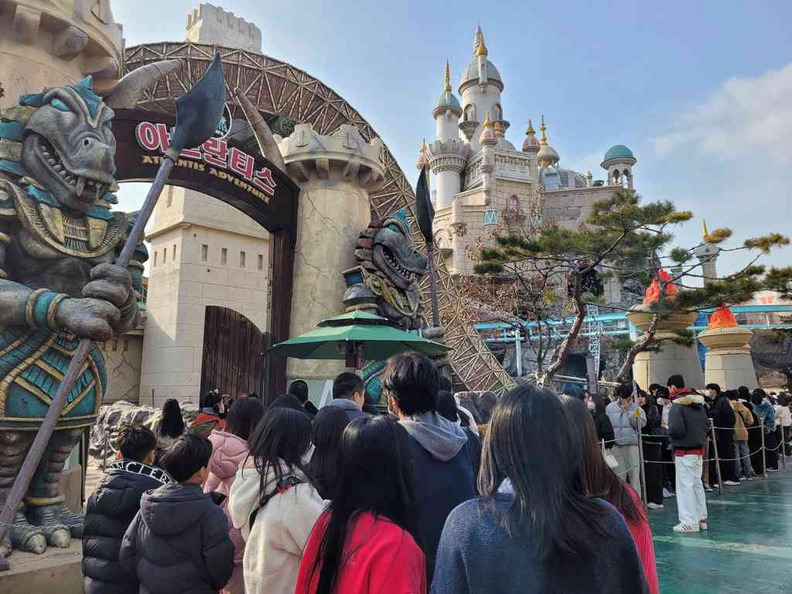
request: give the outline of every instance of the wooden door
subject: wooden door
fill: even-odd
[[[264,374],[264,363],[263,352],[266,338],[254,323],[241,314],[231,309],[217,306],[207,306],[205,312],[204,336],[201,381],[201,397],[215,387],[222,393],[227,393],[233,396],[254,392],[262,396]]]

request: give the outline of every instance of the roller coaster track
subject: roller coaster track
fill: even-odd
[[[277,115],[293,118],[301,123],[311,123],[319,134],[330,134],[344,124],[356,126],[366,141],[378,136],[369,123],[346,101],[328,86],[304,71],[284,62],[260,54],[209,45],[180,42],[165,42],[139,45],[125,49],[125,72],[156,61],[178,59],[185,63],[179,71],[169,75],[144,94],[139,104],[141,108],[174,113],[174,98],[184,93],[208,66],[216,51],[221,53],[229,98],[233,88],[240,88],[266,118]],[[472,325],[465,318],[462,296],[442,260],[438,259],[437,274],[440,291],[441,322],[446,329],[445,342],[451,349],[449,359],[456,377],[469,390],[491,390],[499,394],[514,386],[514,381],[497,361]],[[413,189],[393,156],[385,147],[386,181],[383,188],[371,195],[371,212],[373,220],[403,209],[414,223],[415,198]],[[425,242],[413,224],[415,244],[425,250]],[[233,105],[233,117],[243,117],[240,107]],[[429,310],[428,285],[424,283],[424,299]]]

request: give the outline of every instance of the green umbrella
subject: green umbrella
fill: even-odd
[[[346,359],[351,353],[370,361],[385,359],[393,355],[408,351],[414,351],[430,356],[442,354],[448,350],[447,346],[399,329],[386,318],[360,311],[354,311],[320,321],[316,329],[273,346],[271,352],[274,356],[289,357],[301,359]]]

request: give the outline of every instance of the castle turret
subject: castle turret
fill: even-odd
[[[436,122],[437,140],[428,147],[427,155],[432,173],[436,175],[436,189],[435,208],[439,210],[451,206],[454,196],[461,191],[461,175],[465,166],[468,148],[459,136],[458,123],[463,110],[452,91],[450,83],[450,68],[447,61],[445,72],[445,83],[444,88],[433,111]]]
[[[695,248],[694,252],[702,267],[702,275],[705,282],[709,281],[713,281],[717,279],[716,263],[720,250],[718,246],[709,234],[705,219],[702,223],[702,243]]]
[[[444,88],[433,111],[433,115],[436,121],[436,133],[437,139],[442,141],[459,138],[459,128],[458,130],[459,119],[462,115],[462,109],[459,102],[453,93],[450,81],[450,65],[446,61],[445,74],[445,81]]]
[[[498,136],[496,132],[494,123],[490,122],[489,112],[486,112],[479,141],[483,155],[480,167],[482,178],[482,188],[484,196],[485,204],[490,204],[493,187],[493,174],[495,167],[495,160],[494,149],[498,142]]]
[[[459,88],[459,92],[462,98],[463,120],[459,125],[465,136],[469,141],[473,150],[478,152],[479,146],[479,138],[484,114],[489,113],[492,121],[497,123],[498,128],[504,133],[509,124],[503,118],[503,111],[501,105],[501,93],[504,87],[499,73],[495,66],[488,60],[488,50],[484,41],[482,30],[479,25],[476,32],[474,43],[474,59],[464,71]]]
[[[607,185],[614,186],[621,186],[630,189],[634,188],[632,168],[637,162],[632,152],[628,147],[619,144],[613,146],[605,153],[601,167],[607,171]]]

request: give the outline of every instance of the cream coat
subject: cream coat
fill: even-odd
[[[265,506],[259,510],[252,528],[250,522],[251,513],[258,508],[260,500],[259,475],[254,466],[252,459],[248,459],[245,467],[239,469],[230,492],[228,508],[234,527],[239,528],[246,543],[243,562],[245,589],[246,594],[293,594],[296,585],[300,561],[314,524],[324,509],[326,503],[309,483],[302,483],[272,497]],[[274,473],[268,472],[265,493],[271,493],[276,487]],[[298,473],[299,478],[306,479]]]

